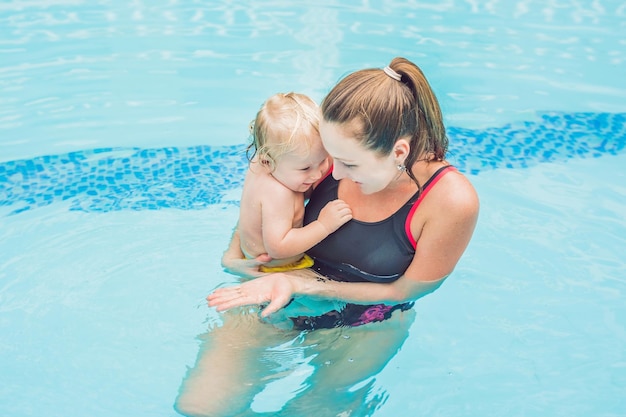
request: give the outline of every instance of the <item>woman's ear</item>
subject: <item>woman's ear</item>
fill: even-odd
[[[400,138],[395,143],[392,151],[397,163],[403,165],[410,152],[410,144],[408,139],[404,138]]]

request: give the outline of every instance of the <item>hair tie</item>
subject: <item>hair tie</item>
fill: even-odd
[[[383,70],[388,76],[397,81],[401,81],[401,75],[388,66],[387,66],[383,68]]]

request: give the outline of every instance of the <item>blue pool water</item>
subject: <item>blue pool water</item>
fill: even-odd
[[[475,1],[420,2],[364,2],[349,6],[336,2],[267,3],[243,2],[56,2],[7,1],[0,5],[0,383],[0,414],[8,416],[176,416],[172,404],[188,366],[193,366],[201,334],[219,315],[205,306],[203,297],[219,283],[234,281],[218,264],[235,221],[245,159],[242,154],[248,123],[263,100],[276,91],[297,90],[319,99],[344,73],[367,66],[383,66],[395,55],[420,63],[443,105],[450,139],[450,161],[469,176],[481,196],[481,216],[473,241],[451,278],[435,293],[419,301],[409,338],[376,379],[370,395],[385,398],[375,416],[622,416],[626,414],[626,260],[626,80],[626,7],[619,1],[509,2]],[[270,397],[258,400],[257,409],[272,409],[282,398]]]

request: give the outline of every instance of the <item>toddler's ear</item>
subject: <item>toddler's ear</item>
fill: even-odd
[[[261,164],[265,166],[268,166],[270,163],[270,161],[264,158],[263,157],[260,161]]]
[[[275,169],[276,165],[275,166],[275,161],[273,161],[271,157],[261,156],[260,155],[258,161],[259,165],[268,171],[271,172]]]
[[[259,161],[260,165],[265,168],[265,169],[270,170],[272,165],[271,166],[271,161],[267,159],[263,158],[262,157]]]

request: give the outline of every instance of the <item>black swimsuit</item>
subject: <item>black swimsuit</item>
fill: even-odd
[[[388,218],[378,222],[370,223],[352,219],[306,253],[314,259],[313,269],[322,275],[337,281],[390,283],[398,279],[406,270],[412,261],[415,253],[416,243],[410,232],[410,222],[417,208],[431,189],[444,174],[456,168],[446,165],[435,172],[422,188],[421,193],[417,192],[398,210]],[[413,302],[390,306],[382,304],[370,305],[347,304],[341,311],[333,311],[317,317],[292,317],[296,329],[331,328],[341,326],[354,326],[386,319],[397,309],[405,310],[413,307]],[[308,224],[317,219],[322,208],[330,201],[337,199],[339,182],[329,175],[315,189],[305,211],[304,225]]]

